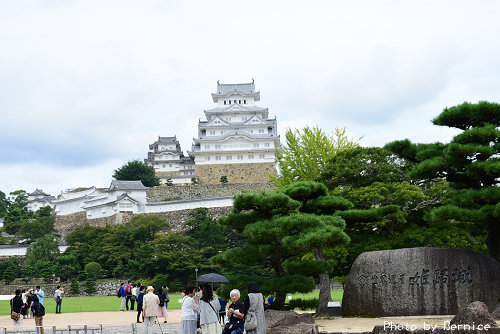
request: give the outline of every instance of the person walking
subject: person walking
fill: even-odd
[[[131,301],[132,293],[132,287],[133,289],[130,279],[125,287],[126,299],[126,308],[127,312],[129,309],[129,300],[131,303],[131,308],[130,308],[133,312],[134,308],[133,305]]]
[[[147,290],[147,294],[143,298],[143,310],[144,330],[144,334],[150,334],[154,333],[154,328],[155,320],[158,315],[158,306],[160,302],[158,296],[154,294],[154,289],[152,286],[148,286]]]
[[[219,323],[219,314],[220,304],[218,299],[213,296],[213,292],[211,287],[207,285],[202,287],[202,296],[200,301],[199,308],[201,331],[202,334],[221,334],[221,327]]]
[[[21,290],[16,288],[15,293],[15,297],[14,297],[10,300],[11,314],[11,318],[13,322],[13,328],[17,331],[22,327],[23,321],[23,317],[21,316],[21,312],[25,305],[22,300],[21,294]]]
[[[120,293],[121,304],[120,311],[124,311],[124,306],[126,298],[126,294],[124,286],[124,283],[121,283],[119,291]]]
[[[62,294],[64,294],[64,290],[59,284],[59,287],[58,285],[54,294],[54,299],[56,302],[56,314],[61,314],[62,298]]]
[[[137,298],[137,323],[142,323],[139,319],[142,313],[143,309],[144,288],[144,287],[145,286],[140,286]],[[144,322],[144,318],[143,316],[143,320]]]
[[[164,319],[163,323],[167,323],[167,315],[166,302],[167,296],[165,292],[161,286],[159,289],[158,287],[158,295],[159,301],[158,310],[158,314],[157,319],[158,317],[158,323],[160,323],[160,318],[164,318]]]
[[[248,318],[250,313],[254,313],[257,320],[257,327],[253,329],[249,329],[245,328],[247,334],[266,334],[266,326],[264,312],[264,298],[260,291],[256,282],[252,282],[249,284],[247,297],[245,301],[246,315]]]
[[[181,334],[197,334],[197,314],[196,312],[199,306],[193,298],[196,292],[196,287],[192,285],[187,285],[183,292],[184,296],[182,300],[181,315]]]
[[[134,306],[137,300],[138,291],[137,284],[134,283],[133,285],[131,294],[132,294],[130,299],[131,301],[131,308],[132,312],[134,310]]]
[[[36,330],[37,333],[42,334],[44,333],[43,322],[43,316],[45,316],[45,309],[43,305],[39,302],[39,298],[35,295],[33,298],[33,303],[31,307],[32,309],[35,320]]]

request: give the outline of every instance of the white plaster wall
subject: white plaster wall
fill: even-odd
[[[227,198],[223,198],[207,199],[191,201],[171,201],[154,203],[150,203],[146,204],[145,209],[145,213],[155,213],[175,211],[182,210],[199,208],[200,207],[204,207],[208,208],[213,207],[222,207],[233,206],[233,201],[231,196]]]

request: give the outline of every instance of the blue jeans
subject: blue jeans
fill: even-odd
[[[243,328],[236,328],[236,329],[231,331],[231,332],[228,333],[225,328],[222,333],[223,334],[239,334],[243,332]]]
[[[59,299],[60,300],[56,302],[56,313],[61,313],[61,309],[62,299],[63,298]]]

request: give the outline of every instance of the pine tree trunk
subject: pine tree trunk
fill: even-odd
[[[316,311],[316,316],[322,316],[326,315],[327,311],[328,303],[331,299],[331,293],[330,278],[327,273],[323,273],[319,275],[319,287],[320,291],[319,296],[319,303],[318,307]],[[316,260],[321,261],[326,261],[326,258],[323,253],[322,249],[315,249],[315,256]]]
[[[500,262],[500,222],[490,222],[489,226],[488,227],[488,234],[486,239],[485,242],[487,246],[489,255],[495,259]]]

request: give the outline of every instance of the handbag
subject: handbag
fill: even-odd
[[[15,321],[18,321],[20,317],[20,313],[19,313],[12,311],[11,314],[11,319]]]
[[[245,330],[253,330],[257,328],[257,316],[255,312],[251,311],[249,311],[246,316],[244,326]]]

